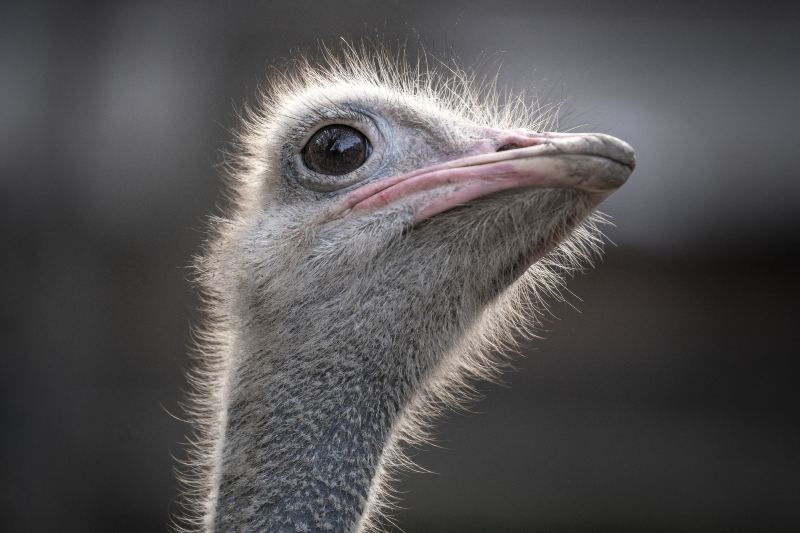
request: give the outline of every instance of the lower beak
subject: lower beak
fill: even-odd
[[[605,134],[565,134],[549,133],[526,135],[515,132],[507,132],[499,150],[467,156],[370,183],[353,191],[343,198],[342,211],[350,212],[371,211],[402,200],[413,209],[415,221],[420,221],[476,199],[504,190],[536,188],[577,190],[592,195],[598,204],[627,181],[635,166],[634,150],[624,141]]]

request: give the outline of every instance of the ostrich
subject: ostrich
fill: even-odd
[[[343,532],[375,530],[387,504],[390,474],[405,463],[401,445],[424,439],[432,416],[469,396],[472,379],[493,377],[504,360],[498,351],[510,347],[542,308],[544,299],[557,298],[564,275],[578,269],[599,250],[600,238],[593,209],[627,180],[635,164],[630,146],[604,134],[544,133],[555,112],[540,112],[481,88],[465,73],[411,64],[402,57],[350,48],[317,64],[298,59],[290,72],[279,73],[244,119],[237,158],[230,166],[232,207],[212,223],[212,235],[196,265],[208,313],[207,327],[199,333],[200,365],[194,375],[197,436],[186,482],[191,529],[206,531]]]

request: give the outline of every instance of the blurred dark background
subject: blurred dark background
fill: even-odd
[[[187,268],[203,237],[204,219],[222,200],[216,171],[240,106],[252,98],[271,65],[324,39],[372,37],[423,46],[490,74],[502,63],[501,83],[568,102],[561,126],[604,131],[631,141],[641,163],[631,181],[604,206],[616,222],[604,263],[570,282],[572,306],[556,305],[544,339],[531,344],[503,386],[485,386],[486,398],[469,414],[451,414],[439,427],[439,447],[418,452],[419,463],[437,474],[413,474],[403,483],[404,501],[396,521],[406,531],[800,531],[800,393],[798,389],[798,246],[800,242],[800,17],[791,3],[559,2],[336,2],[127,3],[39,2],[3,3],[0,9],[0,220],[2,285],[0,383],[0,506],[4,531],[163,531],[177,494],[172,469],[188,427],[168,413],[180,414],[188,336],[198,311]]]

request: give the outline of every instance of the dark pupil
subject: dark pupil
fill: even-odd
[[[340,175],[348,173],[358,168],[365,162],[371,151],[371,146],[363,134],[353,128],[343,125],[331,125],[321,129],[312,136],[303,150],[303,159],[308,168],[321,174],[330,175]]]

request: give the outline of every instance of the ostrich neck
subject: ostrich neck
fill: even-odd
[[[213,526],[216,531],[355,531],[366,510],[371,486],[379,470],[384,451],[391,438],[392,427],[407,399],[410,386],[375,363],[375,346],[359,346],[336,341],[336,334],[330,342],[302,342],[295,332],[293,341],[253,343],[254,349],[239,348],[231,360],[224,411],[227,420],[216,475],[217,490]]]
[[[450,267],[449,275],[429,276],[433,254],[459,257],[442,244],[450,241],[432,240],[432,244],[389,248],[388,256],[354,255],[353,264],[336,266],[342,275],[324,276],[312,267],[280,269],[265,282],[242,286],[239,299],[226,311],[232,319],[231,342],[221,402],[223,430],[217,445],[207,524],[217,531],[268,531],[272,532],[357,531],[369,518],[371,504],[380,499],[380,481],[383,459],[392,451],[404,410],[428,393],[426,383],[434,378],[440,387],[439,368],[494,294],[496,283],[476,281],[464,271],[472,262]],[[477,292],[485,296],[466,298],[464,294]],[[418,268],[401,268],[414,263]],[[376,242],[379,251],[386,247]]]

